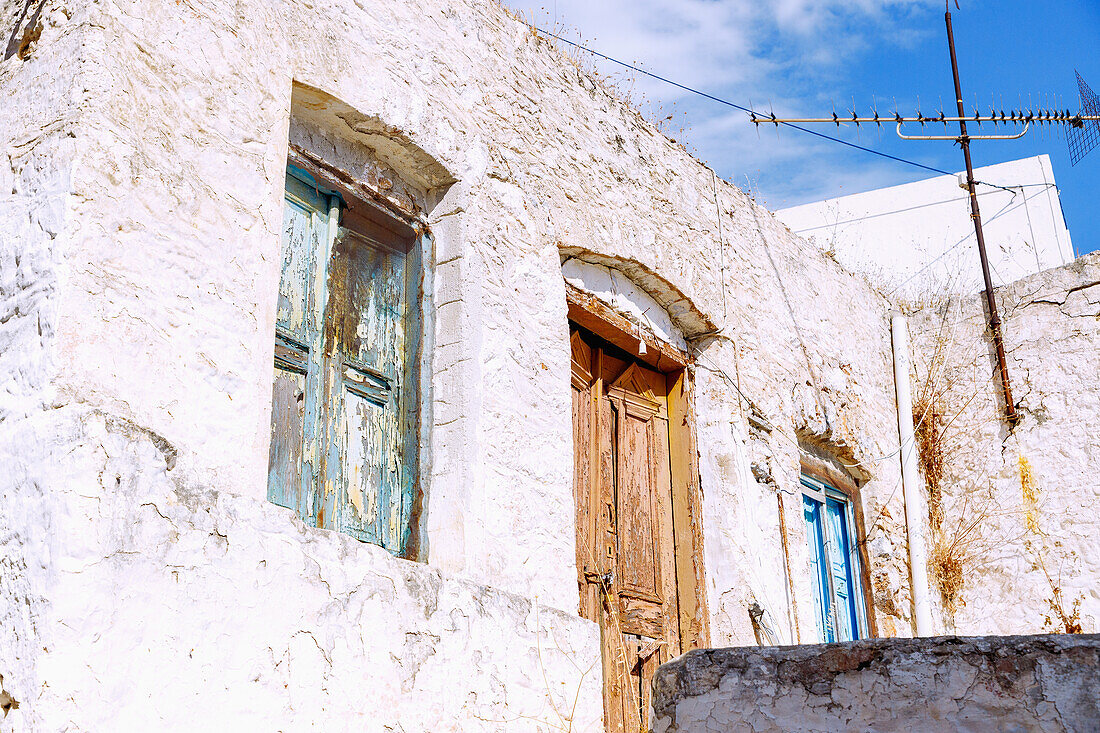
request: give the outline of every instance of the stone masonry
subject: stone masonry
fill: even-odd
[[[1084,733],[1100,729],[1100,635],[1083,636],[947,637],[900,640],[884,639],[811,647],[724,649],[691,652],[659,669],[655,679],[653,733],[741,731],[768,733],[796,730],[815,733],[843,730],[885,733],[915,731]]]

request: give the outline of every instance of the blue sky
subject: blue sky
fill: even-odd
[[[877,101],[879,111],[913,114],[919,101],[922,113],[952,109],[953,90],[943,17],[945,3],[932,0],[504,0],[543,28],[557,28],[564,36],[668,78],[740,104],[774,110],[781,116],[819,116],[852,107],[864,113]],[[772,209],[923,179],[933,174],[789,130],[754,130],[745,114],[602,62],[595,65],[651,109],[651,118],[673,115],[665,129],[725,178],[754,193]],[[1075,67],[1100,94],[1100,0],[961,0],[952,13],[966,107],[1049,105],[1078,110]],[[1072,237],[1079,254],[1100,249],[1100,225],[1094,213],[1100,201],[1100,148],[1071,168],[1062,132],[1033,130],[1019,141],[972,143],[974,163],[979,166],[1045,153],[1050,155]],[[901,141],[889,127],[882,132],[821,127],[821,131],[947,171],[963,168],[961,152],[950,142]]]

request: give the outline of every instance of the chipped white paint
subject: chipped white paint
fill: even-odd
[[[574,615],[466,580],[445,577],[425,564],[396,560],[383,550],[336,533],[306,528],[286,509],[231,492],[180,485],[167,470],[164,453],[144,431],[102,414],[71,406],[23,426],[23,439],[51,462],[48,468],[17,458],[4,464],[20,480],[33,473],[36,482],[4,505],[21,519],[49,529],[49,575],[36,589],[49,598],[49,615],[36,616],[39,687],[29,687],[4,653],[5,685],[23,705],[0,724],[0,731],[59,730],[76,725],[85,730],[265,730],[469,731],[565,729],[596,731],[602,729],[597,658],[598,628]]]
[[[606,303],[635,322],[646,327],[662,340],[686,350],[686,343],[665,309],[652,297],[622,273],[617,273],[609,267],[590,263],[571,257],[562,264],[562,274],[566,281],[597,296]]]

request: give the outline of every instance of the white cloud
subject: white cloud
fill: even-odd
[[[541,27],[646,70],[725,99],[783,115],[801,116],[829,111],[830,100],[843,100],[844,65],[872,44],[910,45],[924,33],[914,19],[937,7],[939,0],[504,0],[507,4]],[[774,129],[754,129],[743,113],[601,61],[596,67],[633,93],[636,101],[660,104],[663,117],[674,104],[677,115],[674,128],[683,120],[688,128],[684,140],[697,156],[711,164],[719,173],[745,187],[746,176],[773,207],[788,206],[837,194],[837,181],[847,181],[845,193],[912,179],[912,174],[813,137],[785,130],[777,142]],[[864,142],[874,142],[874,133],[864,134]]]

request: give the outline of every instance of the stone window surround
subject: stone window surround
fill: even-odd
[[[332,129],[334,123],[347,117],[349,106],[324,92],[295,82],[290,115],[289,136],[286,152],[287,163],[307,172],[341,195],[353,198],[374,211],[401,235],[411,237],[425,254],[435,245],[427,220],[427,214],[435,200],[430,190],[426,192],[419,177],[405,174],[363,141],[341,129]],[[426,494],[431,472],[430,461],[431,449],[422,444],[429,439],[424,429],[431,421],[430,374],[423,371],[431,361],[424,356],[429,348],[431,322],[420,319],[420,353],[409,357],[417,359],[420,376],[417,387],[419,448],[414,475],[415,488],[413,502],[407,520],[409,534],[401,558],[428,563],[426,533]],[[425,310],[432,295],[427,286],[431,279],[429,258],[422,256],[420,266],[424,283],[420,294],[421,308]],[[318,100],[322,100],[340,114],[330,118],[319,115]],[[425,154],[409,142],[415,154],[427,158]],[[443,187],[449,186],[453,179],[446,178]],[[364,167],[363,175],[355,174],[359,167]]]

